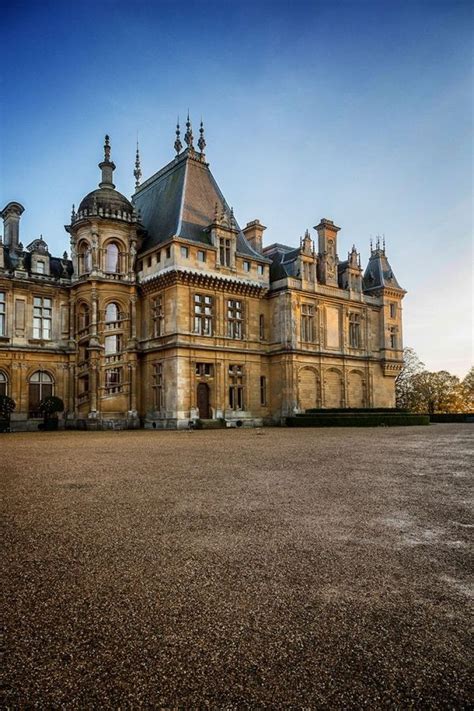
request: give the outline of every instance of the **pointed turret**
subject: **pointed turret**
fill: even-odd
[[[371,239],[370,252],[371,252],[368,264],[363,279],[363,288],[364,292],[371,292],[385,288],[397,290],[405,293],[403,289],[399,284],[397,280],[386,256],[385,243],[385,238],[377,237],[374,249]]]

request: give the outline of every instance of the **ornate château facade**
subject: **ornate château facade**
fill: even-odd
[[[380,241],[374,246],[364,275],[354,246],[345,261],[338,258],[338,226],[323,218],[316,227],[316,245],[307,230],[298,248],[278,244],[262,247],[263,225],[256,219],[241,229],[213,177],[204,154],[205,143],[202,123],[196,151],[188,118],[184,152],[178,126],[174,160],[142,183],[138,154],[135,168],[136,190],[131,201],[115,190],[109,140],[106,136],[99,187],[82,200],[66,228],[70,236],[71,259],[52,256],[44,239],[35,239],[24,249],[20,239],[19,223],[24,207],[11,201],[1,213],[5,229],[0,248],[0,391],[16,400],[12,429],[36,429],[39,419],[38,404],[45,395],[55,394],[65,402],[64,422],[80,427],[188,427],[192,420],[224,420],[228,425],[278,423],[291,414],[311,408],[394,407],[394,381],[402,362],[402,300],[405,293],[396,280]]]

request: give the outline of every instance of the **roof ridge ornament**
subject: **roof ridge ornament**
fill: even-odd
[[[190,120],[189,113],[189,109],[188,111],[186,125],[186,130],[187,128],[184,138],[185,142],[189,149],[193,150],[194,148],[193,143],[193,139],[192,126]]]
[[[180,139],[180,131],[179,116],[177,117],[176,132],[176,139],[174,145],[174,146],[177,156],[179,155],[183,147],[182,143]]]
[[[111,147],[110,146],[110,139],[109,135],[105,135],[104,152],[104,161],[106,162],[110,162]]]
[[[198,146],[201,154],[202,156],[204,154],[204,150],[206,146],[206,142],[204,136],[204,128],[202,118],[201,118],[199,131],[200,135],[198,142]]]
[[[136,151],[135,168],[133,172],[135,179],[135,190],[139,190],[138,189],[140,185],[140,182],[142,175],[140,160],[139,147],[138,139],[137,138]]]

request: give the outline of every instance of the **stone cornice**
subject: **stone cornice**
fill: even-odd
[[[139,283],[142,293],[151,293],[161,288],[175,284],[181,284],[192,285],[197,287],[256,296],[262,296],[267,292],[268,287],[255,281],[240,279],[233,277],[211,273],[209,272],[186,269],[181,267],[170,267],[157,274],[146,277]]]

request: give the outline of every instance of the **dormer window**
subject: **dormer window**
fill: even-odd
[[[220,237],[219,240],[219,254],[220,264],[223,266],[231,267],[231,238]]]
[[[264,269],[263,265],[258,265],[257,268],[257,273],[259,276],[263,276],[264,274]]]
[[[42,260],[37,260],[36,263],[36,272],[39,274],[45,274],[45,262]]]

